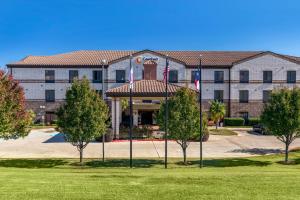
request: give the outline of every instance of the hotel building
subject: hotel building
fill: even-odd
[[[88,51],[84,50],[49,56],[28,56],[18,62],[7,64],[10,73],[24,88],[27,108],[35,110],[39,119],[44,116],[47,123],[55,118],[55,111],[64,101],[66,91],[70,86],[74,78],[81,78],[85,76],[90,80],[92,87],[104,96],[111,109],[112,125],[115,135],[119,135],[119,125],[128,119],[128,112],[121,109],[121,99],[129,99],[129,89],[128,84],[130,61],[130,55],[132,55],[132,63],[134,71],[133,109],[134,119],[134,125],[145,124],[155,124],[155,114],[158,110],[160,102],[164,97],[164,90],[163,75],[167,56],[170,64],[169,79],[169,91],[171,95],[181,87],[187,87],[195,89],[194,76],[201,58],[202,64],[202,87],[203,109],[208,110],[210,101],[216,99],[225,102],[228,117],[256,117],[260,115],[264,104],[268,99],[271,90],[278,87],[294,87],[300,85],[300,57],[279,54],[267,51],[153,51],[149,50],[133,51],[110,50]]]

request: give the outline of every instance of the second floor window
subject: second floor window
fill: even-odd
[[[55,90],[45,90],[45,101],[48,102],[55,102]]]
[[[271,90],[264,90],[263,93],[263,103],[267,103],[269,101],[271,94]]]
[[[215,71],[214,74],[214,82],[217,83],[224,83],[224,71]]]
[[[242,103],[248,103],[249,99],[249,91],[247,90],[240,90],[239,93],[239,102]]]
[[[240,83],[249,83],[249,71],[247,70],[244,70],[240,71]]]
[[[93,83],[102,83],[102,71],[98,70],[94,70],[96,71],[93,71]]]
[[[45,82],[48,83],[54,83],[55,81],[55,71],[53,70],[45,70]]]
[[[69,73],[69,83],[71,83],[75,80],[73,79],[78,79],[78,70],[70,70]]]
[[[263,83],[272,83],[272,71],[263,71]]]
[[[224,91],[222,90],[215,90],[214,93],[214,100],[218,100],[219,102],[223,102]]]
[[[169,82],[172,83],[178,83],[178,71],[176,70],[170,70],[169,73]]]
[[[287,83],[296,83],[296,71],[287,71]]]
[[[116,82],[119,83],[125,83],[125,70],[116,70]]]

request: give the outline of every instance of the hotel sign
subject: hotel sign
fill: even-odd
[[[159,59],[159,57],[145,56],[140,56],[135,59],[136,64],[142,64],[146,61],[156,61],[156,63]]]

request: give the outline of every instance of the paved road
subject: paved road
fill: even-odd
[[[6,141],[0,141],[0,157],[3,158],[78,158],[78,153],[75,147],[68,143],[64,142],[63,136],[52,129],[44,129],[42,130],[33,130],[26,138]],[[283,148],[283,144],[274,137],[249,134],[244,130],[238,130],[238,136],[215,136],[211,135],[209,141],[204,143],[204,157],[214,158],[221,157],[245,157],[255,155],[260,155],[280,152]],[[164,141],[135,141],[133,144],[133,157],[155,157],[159,158],[164,157]],[[106,157],[120,157],[129,158],[129,142],[112,142],[105,144],[106,150]],[[99,158],[102,154],[102,144],[94,142],[88,145],[84,152],[84,157],[89,158]],[[169,141],[168,146],[169,157],[182,157],[182,152],[180,147],[175,141]],[[199,157],[199,143],[193,141],[188,148],[188,157]],[[300,146],[300,140],[296,140],[292,147]]]

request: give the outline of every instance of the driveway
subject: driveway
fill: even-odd
[[[26,137],[22,139],[4,141],[0,139],[0,157],[3,158],[78,158],[78,151],[71,144],[64,142],[63,136],[59,133],[54,131],[54,129],[43,129],[39,130],[34,130]],[[208,142],[203,142],[203,156],[207,158],[230,157],[246,157],[256,155],[261,155],[273,153],[277,153],[283,150],[283,144],[274,137],[272,136],[265,136],[250,134],[245,130],[236,130],[239,136],[219,136],[211,135]],[[159,158],[164,157],[164,141],[133,141],[133,157],[154,157]],[[129,141],[120,141],[118,142],[105,143],[106,158],[107,157],[129,158]],[[102,143],[94,142],[87,146],[84,152],[84,157],[89,158],[98,158],[102,157]],[[182,157],[182,152],[180,146],[174,141],[168,141],[168,157]],[[191,142],[188,151],[188,157],[199,158],[199,142]],[[300,146],[300,141],[299,139],[294,142],[291,148]]]

